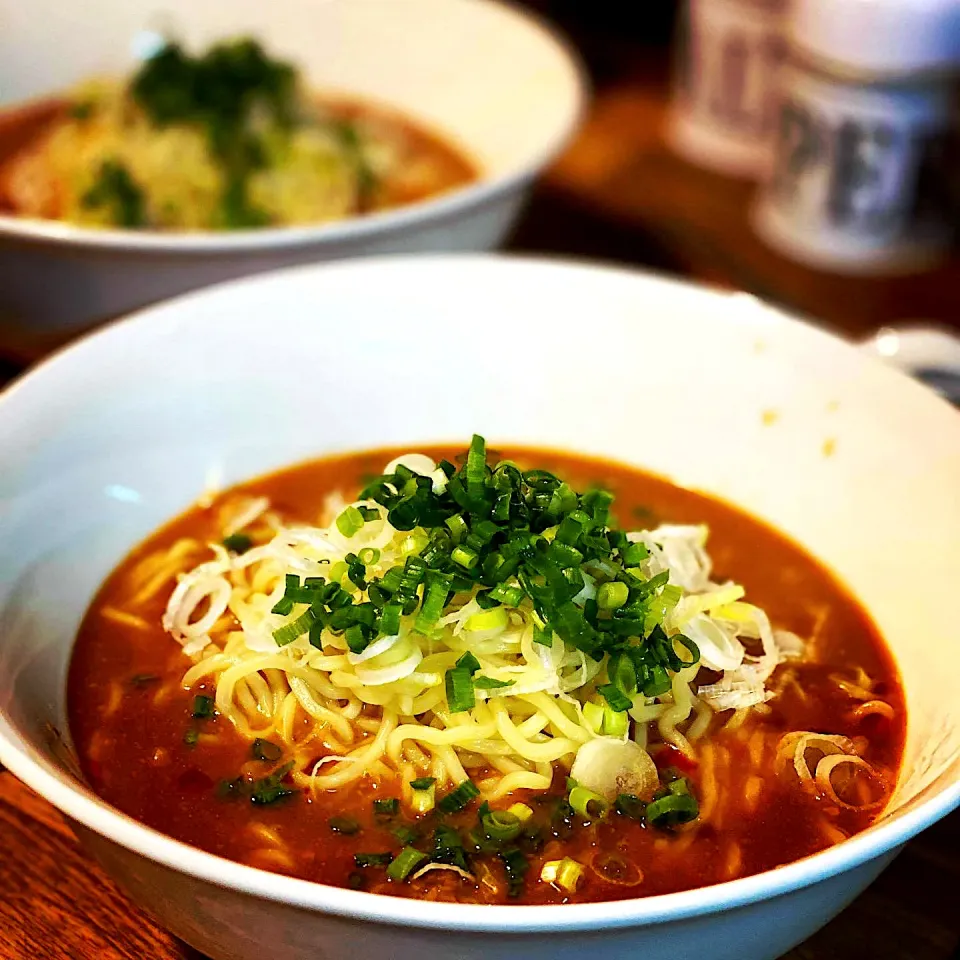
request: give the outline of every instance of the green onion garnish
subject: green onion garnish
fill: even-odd
[[[622,582],[608,582],[601,585],[598,589],[596,599],[600,610],[612,611],[623,607],[629,596],[629,588],[627,584]]]
[[[250,786],[250,796],[251,802],[260,805],[270,804],[293,795],[296,791],[283,785],[282,780],[293,768],[293,762],[289,762],[269,776],[253,782]]]
[[[355,866],[362,868],[382,866],[386,866],[390,864],[394,858],[392,853],[387,852],[383,853],[375,852],[354,853],[354,862]]]
[[[640,821],[644,819],[646,810],[646,803],[637,796],[630,794],[618,794],[615,806],[617,813],[632,819]]]
[[[214,716],[215,708],[215,702],[214,698],[204,695],[198,695],[194,697],[192,712],[192,717],[200,719],[209,719]]]
[[[273,631],[273,638],[278,646],[284,646],[296,640],[303,634],[309,631],[317,618],[311,607],[294,620]]]
[[[251,548],[253,543],[252,538],[246,534],[242,533],[235,533],[223,538],[222,544],[229,551],[235,554],[243,554]]]
[[[378,818],[389,818],[395,816],[399,811],[399,800],[396,798],[385,798],[381,799],[375,799],[372,804],[374,813]]]
[[[194,748],[198,742],[199,734],[196,728],[189,728],[184,735],[183,742],[187,747]]]
[[[436,779],[432,777],[422,777],[414,780],[410,781],[410,785],[413,790],[425,790],[436,784]]]
[[[515,681],[511,680],[507,681],[497,679],[484,676],[477,676],[472,679],[474,687],[480,689],[497,689],[509,687],[514,685]]]
[[[392,828],[391,833],[404,847],[412,844],[417,840],[418,836],[417,832],[408,826],[402,825]]]
[[[481,826],[486,837],[497,843],[502,843],[512,841],[520,834],[522,826],[519,818],[508,811],[495,811],[489,810],[481,815]]]
[[[499,852],[505,867],[509,885],[508,892],[511,899],[519,896],[523,889],[525,876],[529,869],[529,861],[519,848],[515,847]]]
[[[253,742],[251,747],[251,751],[253,758],[261,761],[272,762],[278,761],[282,756],[283,752],[280,746],[268,740],[260,738],[256,738]]]
[[[680,778],[673,781],[665,788],[658,790],[651,802],[646,807],[645,813],[647,821],[655,827],[666,829],[692,821],[699,815],[699,804],[690,791],[688,780]]]
[[[363,526],[365,522],[364,517],[356,506],[350,505],[338,515],[335,522],[338,530],[344,537],[349,538],[353,537]]]
[[[414,869],[427,858],[425,854],[413,847],[407,845],[387,867],[387,874],[393,881],[404,881]]]
[[[474,799],[480,795],[479,789],[468,779],[459,784],[456,788],[440,799],[437,805],[443,813],[453,813],[464,808]]]
[[[633,704],[631,698],[626,696],[615,684],[611,683],[599,687],[598,691],[614,711],[620,712],[625,711],[631,708]]]
[[[360,824],[352,818],[340,816],[333,816],[328,821],[328,825],[333,832],[345,835],[354,835],[361,831]]]
[[[476,705],[472,672],[468,666],[457,666],[448,670],[445,675],[445,690],[449,708],[452,713],[467,711],[471,709]]]
[[[609,811],[610,805],[603,797],[584,787],[578,785],[571,790],[569,796],[570,806],[581,816],[591,820],[603,820]]]

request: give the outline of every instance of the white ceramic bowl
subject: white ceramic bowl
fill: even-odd
[[[0,762],[63,811],[110,873],[173,932],[216,960],[319,960],[336,957],[579,960],[774,958],[828,921],[879,873],[906,840],[960,803],[960,701],[951,664],[959,641],[953,597],[960,575],[960,416],[929,391],[849,345],[742,296],[715,293],[636,273],[544,262],[475,257],[390,259],[296,270],[193,294],[105,329],[48,361],[0,398]],[[829,850],[762,875],[699,890],[625,902],[553,907],[491,907],[412,902],[307,883],[228,862],[173,841],[114,811],[82,785],[47,732],[50,723],[64,731],[64,677],[75,629],[96,587],[129,547],[193,500],[212,476],[227,484],[307,457],[347,449],[465,438],[476,429],[496,441],[530,442],[619,458],[733,500],[798,539],[837,572],[873,614],[896,657],[906,687],[909,721],[904,773],[889,813],[870,830]],[[364,403],[343,402],[362,383]],[[766,409],[780,413],[774,426],[763,426]]]
[[[482,168],[480,181],[436,199],[392,211],[327,225],[224,233],[162,234],[80,228],[61,223],[0,216],[0,322],[17,333],[50,338],[200,286],[281,266],[370,254],[487,250],[499,245],[516,219],[534,178],[564,145],[578,123],[586,92],[578,60],[548,28],[517,9],[491,0],[89,0],[77,5],[53,0],[0,0],[0,108],[57,92],[91,75],[126,75],[150,31],[169,30],[195,48],[229,36],[255,34],[271,52],[296,62],[312,89],[350,95],[395,107],[462,148]]]

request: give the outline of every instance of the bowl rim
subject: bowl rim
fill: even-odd
[[[64,782],[46,767],[48,762],[25,744],[0,711],[0,763],[69,818],[108,841],[171,870],[216,886],[300,909],[386,925],[478,933],[526,934],[623,928],[657,924],[720,912],[789,894],[896,852],[907,840],[960,806],[960,779],[919,800],[897,819],[882,823],[815,854],[746,878],[669,894],[594,903],[553,905],[478,905],[430,902],[344,889],[250,867],[198,849],[144,825],[99,798],[81,782]],[[46,376],[99,339],[109,339],[146,324],[175,322],[180,302],[217,298],[220,291],[238,286],[276,283],[288,275],[347,270],[364,272],[388,265],[392,269],[430,269],[439,264],[499,264],[510,269],[552,269],[650,280],[681,293],[695,291],[707,302],[731,304],[734,298],[753,301],[750,297],[631,268],[549,257],[524,256],[443,254],[428,256],[381,256],[330,265],[300,266],[224,283],[177,297],[112,322],[66,346],[0,392],[0,408],[29,383]],[[797,327],[829,349],[848,351],[854,363],[879,366],[904,389],[917,390],[916,398],[956,415],[947,403],[902,373],[863,353],[856,346],[776,307],[764,307],[765,323]]]
[[[543,43],[556,49],[566,66],[568,100],[561,125],[552,132],[551,136],[513,170],[490,176],[471,156],[471,144],[458,143],[457,148],[478,166],[478,179],[434,197],[390,209],[321,223],[229,231],[144,231],[83,227],[57,220],[17,216],[0,212],[0,237],[76,248],[144,254],[159,253],[170,255],[196,253],[228,256],[233,254],[363,242],[373,237],[389,236],[428,223],[451,219],[513,192],[535,178],[568,144],[585,117],[591,89],[588,72],[579,52],[558,26],[534,11],[519,6],[514,0],[473,0],[486,6],[499,8],[516,22],[522,22],[535,29]],[[377,100],[378,105],[393,108],[388,100]],[[417,119],[415,113],[400,110],[401,114]],[[443,130],[435,131],[443,139]]]

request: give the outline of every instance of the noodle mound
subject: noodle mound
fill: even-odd
[[[743,601],[743,587],[712,582],[705,527],[672,525],[627,534],[626,543],[643,545],[642,560],[629,573],[637,582],[650,584],[648,634],[628,640],[640,648],[656,634],[664,639],[667,684],[653,696],[620,681],[610,654],[591,655],[546,625],[531,597],[512,578],[500,604],[486,603],[480,585],[450,591],[432,624],[419,617],[430,601],[428,582],[418,585],[414,610],[404,610],[394,631],[385,636],[337,628],[336,617],[316,620],[303,590],[333,583],[355,605],[371,605],[390,572],[425,554],[431,537],[428,527],[399,530],[388,520],[389,509],[375,499],[331,503],[326,526],[288,526],[261,500],[244,503],[223,533],[258,532],[242,553],[212,543],[213,557],[181,575],[166,608],[163,624],[193,663],[182,678],[185,688],[204,682],[216,687],[216,708],[244,737],[279,736],[296,759],[291,775],[300,787],[328,791],[364,777],[401,777],[409,801],[411,780],[426,774],[442,785],[474,780],[485,798],[491,801],[518,789],[548,790],[556,767],[569,770],[587,743],[633,741],[640,753],[660,741],[692,757],[691,742],[705,736],[715,711],[748,711],[771,696],[765,685],[778,664],[802,646],[794,635],[773,631],[763,610]],[[413,453],[388,464],[383,481],[427,484],[442,495],[452,477],[427,458]],[[578,569],[584,583],[572,601],[577,610],[595,611],[606,578],[602,562]],[[468,664],[472,689],[468,707],[461,703],[449,677]],[[595,750],[578,764],[585,782],[612,763]],[[549,544],[558,535],[556,526],[535,536]],[[704,667],[711,682],[697,681]],[[619,704],[614,686],[628,699]]]

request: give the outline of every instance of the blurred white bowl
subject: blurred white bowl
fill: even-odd
[[[215,960],[315,960],[336,957],[480,960],[635,960],[639,957],[708,960],[776,958],[834,916],[887,865],[905,841],[960,803],[960,700],[951,668],[959,637],[953,598],[960,575],[960,415],[926,389],[851,346],[740,295],[720,294],[626,271],[499,258],[420,258],[336,264],[233,283],[158,307],[87,338],[38,368],[0,398],[0,760],[66,814],[110,873],[164,925]],[[474,429],[496,442],[538,444],[620,459],[743,505],[804,545],[837,573],[872,614],[901,669],[909,714],[905,758],[895,797],[882,819],[869,830],[822,853],[757,876],[676,894],[620,902],[559,906],[485,906],[419,902],[328,887],[264,872],[187,847],[116,812],[83,785],[48,730],[65,727],[64,679],[76,628],[100,582],[133,544],[196,498],[212,476],[228,484],[313,456],[344,450],[466,439]],[[763,425],[768,410],[781,414],[773,426]]]
[[[311,88],[387,104],[443,135],[481,166],[480,181],[435,199],[387,212],[325,225],[224,233],[167,234],[85,229],[56,222],[0,216],[0,319],[8,329],[53,337],[190,289],[272,268],[361,255],[407,252],[487,250],[499,245],[516,219],[534,178],[565,144],[581,116],[585,98],[584,79],[576,57],[549,29],[518,9],[489,0],[189,0],[89,0],[80,5],[51,0],[0,0],[0,109],[57,92],[91,75],[126,75],[152,31],[169,31],[194,47],[236,35],[255,35],[273,53],[296,62]]]

